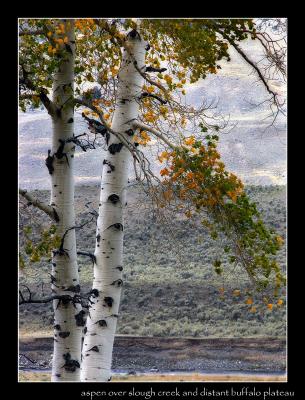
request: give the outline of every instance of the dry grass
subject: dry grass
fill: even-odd
[[[200,374],[187,374],[171,375],[161,374],[159,375],[143,375],[128,377],[117,377],[112,380],[115,381],[153,381],[186,382],[250,382],[286,382],[286,376],[250,375],[234,375]]]
[[[53,337],[53,332],[52,328],[44,329],[38,328],[40,329],[34,330],[32,330],[30,326],[29,328],[23,328],[19,329],[19,340],[22,341],[23,339],[27,339],[32,338],[34,339],[38,337]]]
[[[228,375],[220,374],[201,374],[196,373],[192,374],[178,374],[174,375],[170,374],[150,374],[131,376],[130,375],[124,376],[118,376],[114,375],[112,381],[115,382],[141,382],[161,382],[165,381],[170,382],[286,382],[287,378],[286,375],[275,376],[273,375],[234,375],[226,374]],[[51,375],[50,373],[34,372],[27,372],[21,371],[19,374],[19,381],[21,382],[50,381]]]
[[[51,375],[50,373],[34,372],[29,372],[19,371],[19,382],[49,382],[51,379]]]

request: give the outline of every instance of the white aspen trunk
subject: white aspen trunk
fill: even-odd
[[[111,369],[113,345],[117,322],[122,283],[123,255],[123,212],[126,200],[126,195],[128,164],[131,160],[131,156],[129,150],[121,144],[117,138],[112,135],[110,139],[107,155],[102,168],[102,177],[96,240],[94,274],[93,288],[95,292],[91,298],[93,302],[87,321],[82,353],[81,376],[81,381],[97,381],[102,382],[111,380]],[[124,51],[118,78],[119,78],[116,107],[112,123],[112,129],[124,135],[126,139],[131,140],[132,120],[138,117],[139,105],[135,99],[140,95],[144,81],[142,77],[135,68],[128,53]],[[145,64],[145,44],[136,31],[132,31],[134,35],[127,35],[127,44],[139,68],[143,68]]]
[[[61,238],[68,229],[75,226],[74,199],[74,151],[75,147],[72,142],[64,145],[63,151],[67,156],[62,157],[57,153],[61,142],[73,137],[74,127],[74,108],[73,103],[68,101],[73,96],[74,82],[74,58],[75,48],[74,25],[73,20],[70,20],[70,30],[67,22],[63,20],[66,30],[66,35],[69,39],[68,44],[72,52],[66,51],[54,76],[53,89],[53,102],[60,111],[52,116],[53,132],[51,156],[54,156],[53,166],[54,170],[51,176],[52,185],[51,192],[51,204],[57,212],[59,219],[57,226],[57,233]],[[52,381],[79,381],[80,373],[82,326],[82,306],[78,303],[74,304],[70,301],[64,301],[56,299],[53,303],[54,313],[54,345],[52,371]],[[68,295],[72,297],[79,294],[79,278],[77,262],[75,228],[66,233],[63,247],[65,252],[57,254],[53,252],[52,263],[52,290],[54,295]]]

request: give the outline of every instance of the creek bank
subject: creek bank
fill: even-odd
[[[284,373],[286,369],[286,343],[285,339],[269,338],[219,338],[214,339],[198,338],[141,337],[125,335],[115,337],[112,368],[114,373],[130,374],[145,373],[149,374],[162,372],[171,373],[191,372],[210,373],[264,373],[268,374],[277,373]],[[20,338],[19,354],[21,370],[47,371],[51,368],[53,339],[48,337],[39,338]]]

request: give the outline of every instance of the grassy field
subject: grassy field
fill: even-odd
[[[215,274],[212,264],[214,257],[223,249],[223,243],[211,240],[201,225],[195,222],[185,220],[182,216],[164,215],[156,215],[145,198],[140,198],[136,189],[131,189],[125,221],[124,258],[124,280],[117,334],[169,336],[216,337],[258,337],[263,336],[286,337],[286,301],[281,307],[275,306],[271,312],[251,294],[258,306],[256,313],[251,313],[245,301],[249,294],[249,281],[241,270],[226,265],[224,276],[220,277]],[[286,225],[286,187],[282,186],[257,187],[247,188],[252,199],[257,202],[267,224],[276,229],[285,239]],[[40,334],[50,335],[53,323],[51,304],[46,305],[30,305],[20,307],[20,331],[22,335]],[[20,275],[20,283],[26,283],[41,297],[41,286],[44,281],[44,295],[48,294],[50,265],[46,260],[23,270]],[[76,187],[76,206],[77,222],[83,222],[88,219],[88,209],[84,206],[89,200],[93,209],[97,209],[99,188],[92,187]],[[82,250],[94,250],[95,238],[95,222],[76,232]],[[92,265],[87,259],[79,258],[79,266],[83,293],[89,290],[92,280]],[[285,247],[277,255],[280,264],[285,270]],[[35,196],[48,201],[49,195],[47,191],[35,191]],[[36,220],[37,226],[43,226],[48,221],[41,215]],[[25,214],[22,218],[22,223],[27,224],[30,216]],[[240,289],[240,295],[236,296],[232,294],[235,289]],[[225,290],[223,295],[219,292],[222,286]],[[21,231],[21,245],[23,240]]]

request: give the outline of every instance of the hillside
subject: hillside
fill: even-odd
[[[124,264],[124,284],[117,333],[133,335],[213,337],[256,337],[261,336],[284,337],[286,333],[286,316],[285,307],[275,307],[270,312],[262,304],[257,313],[249,313],[245,302],[247,279],[239,270],[233,271],[228,269],[224,279],[215,275],[212,263],[215,253],[221,248],[221,244],[212,241],[201,226],[178,216],[155,215],[148,200],[133,186],[130,190],[125,221]],[[286,225],[286,188],[282,186],[252,186],[247,189],[251,197],[257,201],[267,223],[285,237]],[[20,334],[45,331],[51,333],[53,322],[51,304],[46,305],[29,305],[20,307]],[[26,268],[20,273],[20,283],[26,283],[41,296],[41,285],[44,281],[44,295],[48,294],[50,267],[46,261]],[[76,205],[77,223],[88,220],[88,209],[84,204],[91,202],[90,207],[97,210],[99,188],[95,186],[76,186]],[[95,242],[95,223],[91,222],[83,230],[77,231],[77,239],[81,250],[93,250]],[[92,278],[92,264],[85,257],[79,257],[79,265],[83,294],[90,289]],[[34,195],[48,202],[49,192],[35,190]],[[277,255],[281,265],[285,269],[285,247]],[[43,226],[48,220],[41,214],[36,222]],[[237,288],[241,290],[241,297],[232,296],[232,290]],[[224,285],[225,289],[224,300],[220,296],[219,288]],[[28,217],[22,217],[22,221],[26,223]]]

